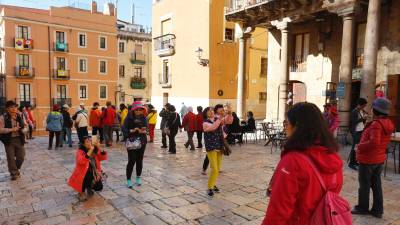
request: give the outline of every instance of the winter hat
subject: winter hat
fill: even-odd
[[[133,101],[132,108],[131,110],[134,111],[140,108],[144,110],[145,110],[145,108],[141,102],[137,101],[135,101],[134,103]]]
[[[383,114],[388,115],[390,114],[391,103],[388,99],[384,98],[378,98],[376,99],[375,99],[372,105],[372,108],[379,112]]]
[[[58,104],[54,104],[56,105],[53,105],[53,111],[57,111],[60,110],[60,106]]]

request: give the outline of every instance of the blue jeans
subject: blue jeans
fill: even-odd
[[[61,141],[61,145],[65,144],[64,143],[64,138],[65,134],[67,136],[67,140],[69,145],[72,145],[71,129],[72,128],[64,127],[63,127],[62,132],[61,139],[60,137]]]

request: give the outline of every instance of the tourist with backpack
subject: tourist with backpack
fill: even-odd
[[[343,225],[352,224],[350,209],[347,201],[338,196],[343,184],[343,174],[342,167],[343,163],[337,152],[338,146],[331,132],[330,132],[321,112],[316,105],[309,103],[297,103],[287,112],[286,129],[287,141],[283,148],[280,161],[270,182],[267,192],[270,197],[268,208],[264,219],[262,225],[289,225],[294,224],[299,225],[324,224]],[[336,213],[329,211],[333,209]],[[329,214],[327,217],[325,211]]]
[[[354,214],[370,214],[375,217],[382,218],[383,210],[383,195],[381,183],[381,173],[383,169],[383,165],[387,157],[386,150],[391,138],[391,136],[394,131],[394,125],[388,117],[391,107],[391,102],[385,98],[378,98],[372,103],[373,113],[373,121],[366,125],[357,148],[356,156],[359,163],[358,178],[359,182],[358,197],[358,203],[351,212]],[[370,188],[373,192],[373,202],[371,210],[369,210],[369,204]]]

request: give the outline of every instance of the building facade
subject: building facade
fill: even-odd
[[[116,18],[114,5],[106,3],[104,12],[97,12],[97,3],[93,1],[91,11],[68,7],[52,7],[48,10],[37,9],[0,5],[0,24],[1,52],[0,69],[5,78],[4,83],[3,97],[9,100],[15,100],[20,105],[33,105],[38,130],[44,131],[46,115],[54,104],[67,104],[76,108],[81,102],[88,106],[97,101],[104,105],[107,100],[114,100],[118,77],[117,70],[117,43]]]
[[[247,40],[241,53],[239,51],[241,32],[233,23],[226,22],[224,17],[225,1],[198,1],[194,0],[184,1],[162,0],[153,0],[153,22],[152,31],[154,47],[152,59],[152,103],[159,109],[168,102],[176,105],[178,112],[183,102],[187,106],[201,106],[205,107],[210,105],[230,103],[241,118],[248,110],[254,111],[257,117],[263,117],[265,113],[266,79],[266,71],[261,69],[261,64],[266,63],[267,51],[267,42],[265,37],[260,35]],[[238,77],[238,57],[239,53],[249,59],[242,66],[242,74]],[[258,28],[250,32],[259,34],[267,32],[265,28]],[[241,91],[238,97],[238,86]]]
[[[400,1],[377,0],[361,1],[356,0],[308,1],[254,0],[229,0],[227,6],[226,17],[228,21],[235,22],[246,29],[252,29],[256,27],[267,27],[268,49],[268,85],[266,120],[283,120],[285,111],[294,103],[302,101],[312,102],[321,107],[328,102],[337,102],[343,129],[347,126],[349,119],[349,112],[354,108],[359,97],[365,97],[371,103],[376,96],[385,96],[392,100],[393,108],[391,116],[399,127],[400,101],[400,93],[399,88],[400,78],[400,57],[399,53],[400,39],[400,24],[396,18],[400,15]]]
[[[151,89],[152,85],[151,72],[151,55],[152,43],[151,34],[145,31],[142,26],[118,20],[117,26],[118,28],[118,87],[119,89],[117,94],[118,102],[121,103],[130,104],[134,101],[138,101],[149,102],[151,98]]]

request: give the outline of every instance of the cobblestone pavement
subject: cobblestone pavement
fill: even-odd
[[[158,141],[148,145],[144,160],[143,185],[132,190],[125,187],[125,170],[127,155],[122,146],[117,146],[109,150],[109,160],[103,163],[103,168],[108,175],[104,190],[87,202],[79,203],[75,193],[66,183],[74,166],[74,158],[75,150],[67,147],[57,151],[46,151],[47,138],[36,138],[27,145],[27,156],[22,171],[22,178],[17,181],[10,181],[6,166],[4,150],[0,150],[0,224],[32,224],[36,225],[55,224],[142,224],[146,225],[181,224],[193,225],[198,224],[221,225],[234,224],[257,225],[261,223],[268,201],[265,195],[266,185],[279,158],[279,152],[270,153],[270,149],[260,144],[245,144],[240,147],[235,147],[232,155],[223,159],[223,171],[218,179],[221,193],[210,199],[205,195],[207,176],[199,174],[205,154],[201,149],[191,152],[183,147],[184,136],[180,133],[177,143],[179,147],[176,155],[170,155],[160,149]],[[400,175],[393,175],[393,169],[389,167],[387,177],[383,179],[385,206],[384,218],[379,220],[369,216],[354,216],[354,224],[365,225],[374,224],[400,224]],[[357,173],[345,168],[345,183],[342,193],[354,206],[357,196]]]

